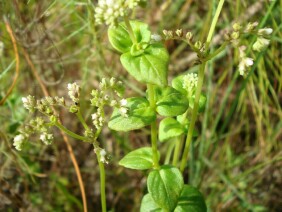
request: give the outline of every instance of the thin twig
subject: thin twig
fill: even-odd
[[[11,28],[9,23],[5,17],[4,15],[4,19],[3,17],[5,23],[6,29],[12,41],[13,46],[15,55],[16,64],[16,68],[15,72],[16,72],[12,83],[8,90],[6,95],[1,99],[0,104],[1,105],[3,105],[8,97],[12,92],[16,84],[19,74],[19,66],[20,62],[19,58],[18,49],[16,43],[16,41]]]
[[[64,132],[60,131],[61,134],[66,145],[70,156],[77,176],[81,193],[83,202],[84,212],[87,212],[87,203],[86,196],[85,192],[84,185],[79,167],[77,161],[73,152],[72,146],[70,144],[68,138],[65,134]],[[37,80],[45,96],[45,97],[50,96],[49,93],[41,79],[28,54],[25,49],[23,49],[23,53],[29,65],[34,76]],[[53,108],[52,108],[53,110],[55,109]]]

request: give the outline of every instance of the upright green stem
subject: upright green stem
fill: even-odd
[[[208,50],[213,34],[215,30],[216,25],[221,11],[225,0],[220,0],[218,5],[217,8],[217,9],[213,18],[210,28],[207,38],[206,43],[206,49]]]
[[[97,160],[99,165],[100,179],[100,188],[101,198],[102,212],[106,212],[107,211],[106,202],[106,198],[105,183],[106,179],[105,174],[105,169],[104,164],[101,160],[101,158],[100,151],[96,151]],[[81,113],[80,108],[76,114],[78,118],[82,124],[85,130],[90,130]],[[100,147],[95,145],[98,143],[96,141],[98,137],[101,132],[101,127],[100,129],[96,131],[94,139],[93,144],[94,149],[98,149]],[[101,115],[104,116],[104,114]]]
[[[197,87],[194,104],[191,121],[189,126],[188,135],[187,135],[185,144],[184,151],[181,162],[180,168],[181,172],[183,172],[185,168],[186,162],[188,158],[188,156],[191,140],[192,142],[193,133],[198,112],[199,101],[201,93],[204,78],[204,74],[206,62],[200,65],[200,67],[198,77],[198,82]]]
[[[157,123],[155,120],[151,125],[151,143],[152,147],[153,159],[154,167],[157,168],[159,167],[158,155],[157,144]],[[155,94],[154,90],[154,86],[152,84],[148,84],[147,86],[148,88],[148,92],[149,100],[151,108],[153,108],[155,111],[156,105]]]
[[[107,211],[106,204],[106,199],[105,182],[105,170],[104,163],[100,161],[100,153],[97,151],[96,153],[99,166],[100,178],[100,186],[101,198],[102,212],[106,212]]]
[[[204,79],[204,74],[206,63],[208,61],[204,61],[200,66],[199,71],[198,81],[195,99],[194,106],[192,113],[192,117],[189,128],[188,133],[185,144],[184,152],[182,158],[180,168],[181,172],[183,172],[185,168],[186,162],[188,158],[188,156],[191,140],[192,142],[193,133],[198,112],[199,101],[203,83]],[[212,22],[207,38],[206,42],[206,46],[207,52],[215,29],[219,16],[223,6],[225,0],[220,0],[218,5],[214,16]]]
[[[126,26],[128,30],[129,34],[131,40],[134,44],[138,42],[137,41],[132,28],[129,21],[127,16],[125,16],[124,19]]]

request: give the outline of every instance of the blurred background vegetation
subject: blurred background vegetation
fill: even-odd
[[[30,94],[38,98],[43,97],[42,87],[46,87],[50,95],[67,96],[66,87],[68,83],[76,81],[82,86],[83,112],[89,123],[92,109],[89,105],[90,91],[97,86],[102,77],[115,77],[123,81],[127,87],[126,92],[127,97],[137,94],[144,94],[144,87],[127,74],[119,62],[119,56],[108,43],[106,26],[94,27],[93,11],[96,1],[78,0],[53,0],[47,1],[25,0],[0,0],[0,41],[4,45],[0,45],[0,100],[6,95],[15,77],[19,76],[14,88],[0,109],[0,211],[83,211],[83,206],[80,189],[75,170],[67,146],[58,130],[54,130],[55,142],[50,146],[43,145],[36,136],[23,151],[17,152],[12,146],[13,138],[21,125],[32,117],[23,107],[21,98]],[[223,40],[223,34],[236,21],[246,24],[255,21],[274,29],[271,45],[261,54],[250,54],[256,61],[249,77],[245,79],[237,75],[238,52],[232,48],[228,48],[208,65],[204,89],[208,99],[205,111],[200,117],[197,126],[200,136],[192,145],[188,167],[185,177],[185,181],[199,188],[206,198],[210,211],[282,211],[282,205],[282,143],[282,113],[281,109],[282,97],[282,0],[227,0],[222,11],[212,46],[218,46]],[[108,208],[114,211],[138,211],[141,200],[146,188],[146,173],[125,169],[118,166],[118,160],[129,151],[139,147],[149,145],[148,130],[139,130],[128,133],[118,133],[105,129],[99,140],[112,156],[111,162],[106,166],[107,183],[106,187]],[[195,39],[204,40],[217,4],[217,0],[150,0],[145,8],[138,8],[132,15],[132,19],[136,18],[148,23],[153,33],[161,33],[163,29],[176,29],[181,28],[194,34]],[[99,176],[96,159],[92,147],[88,144],[69,139],[82,174],[89,211],[100,211]],[[185,72],[193,71],[196,57],[185,44],[175,41],[170,41],[165,43],[171,55],[169,78]],[[78,133],[83,133],[83,129],[73,115],[61,110],[64,125]],[[15,36],[19,57],[18,75],[16,71],[17,60],[12,40],[7,30],[7,22]],[[170,151],[171,141],[158,145],[163,155]],[[255,38],[242,41],[247,47]]]

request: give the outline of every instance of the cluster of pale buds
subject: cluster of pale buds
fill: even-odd
[[[40,135],[40,139],[44,144],[49,145],[51,144],[54,138],[52,134],[49,134],[45,132],[44,133]]]
[[[101,129],[104,124],[105,120],[103,116],[103,112],[102,112],[101,108],[98,108],[96,113],[95,113],[91,115],[93,123],[93,124],[96,128],[97,129]]]
[[[126,107],[127,103],[127,100],[125,99],[121,99],[120,101],[120,105],[118,106],[120,106],[119,110],[120,114],[124,117],[128,117],[128,108]]]
[[[253,46],[253,50],[256,51],[260,52],[266,48],[270,43],[270,40],[265,37],[268,36],[272,34],[273,30],[274,29],[268,28],[262,28],[264,29],[259,29],[258,32],[259,37],[257,39]]]
[[[22,98],[23,106],[28,110],[30,111],[28,112],[34,112],[36,105],[35,97],[30,95],[26,97],[24,97]]]
[[[80,91],[80,87],[76,84],[78,83],[73,82],[75,83],[69,83],[67,86],[68,90],[68,94],[70,98],[71,98],[73,102],[78,103],[79,101]]]
[[[99,147],[98,147],[94,149],[94,151],[97,155],[98,152],[100,156],[99,160],[100,162],[108,164],[107,156],[107,152],[105,151],[106,150]]]
[[[18,134],[20,135],[15,136],[13,142],[13,146],[17,149],[15,150],[21,151],[23,146],[26,139],[22,134]]]
[[[242,46],[240,47],[239,48],[239,56],[240,60],[239,67],[239,71],[240,75],[244,76],[248,68],[252,66],[253,64],[253,59],[248,57],[246,57],[245,50],[246,50],[246,46]]]

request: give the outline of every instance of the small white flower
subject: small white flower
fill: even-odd
[[[71,101],[77,102],[79,101],[80,89],[80,87],[75,83],[69,83],[67,86],[67,87],[69,91],[68,93],[69,97],[73,100]]]
[[[243,58],[242,58],[239,64],[239,71],[240,75],[244,76],[247,68],[252,66],[253,64],[253,59],[251,58],[245,57]]]
[[[106,156],[107,154],[105,150],[103,149],[101,149],[100,154],[100,162],[104,163],[108,163],[107,159],[106,161]]]
[[[162,41],[162,36],[161,36],[158,34],[152,34],[151,36],[151,40],[156,41],[154,42],[158,42]]]
[[[35,109],[35,98],[33,96],[29,95],[30,96],[24,97],[22,98],[23,106],[28,110],[31,112],[33,112]]]
[[[13,146],[19,151],[21,151],[24,143],[25,137],[21,134],[20,134],[14,137],[14,139]]]
[[[98,117],[97,113],[95,113],[90,116],[92,116],[92,120],[96,120]]]
[[[122,106],[126,106],[127,104],[127,100],[125,99],[121,99],[120,102],[121,107]]]
[[[256,51],[260,52],[266,48],[270,43],[270,40],[267,39],[262,37],[258,37],[256,41],[253,46],[253,50]]]
[[[120,114],[124,117],[128,117],[128,113],[127,115],[128,109],[124,107],[122,107],[120,108],[119,109]]]
[[[51,144],[54,138],[52,134],[44,133],[40,135],[40,139],[44,144],[49,145]]]
[[[246,52],[245,54],[246,46],[240,46],[239,48],[239,52],[240,62],[238,67],[240,75],[244,76],[248,68],[252,66],[253,64],[254,63],[252,58],[246,57]]]
[[[258,32],[259,35],[266,36],[272,34],[273,30],[272,28],[262,28],[264,29],[259,29]]]

